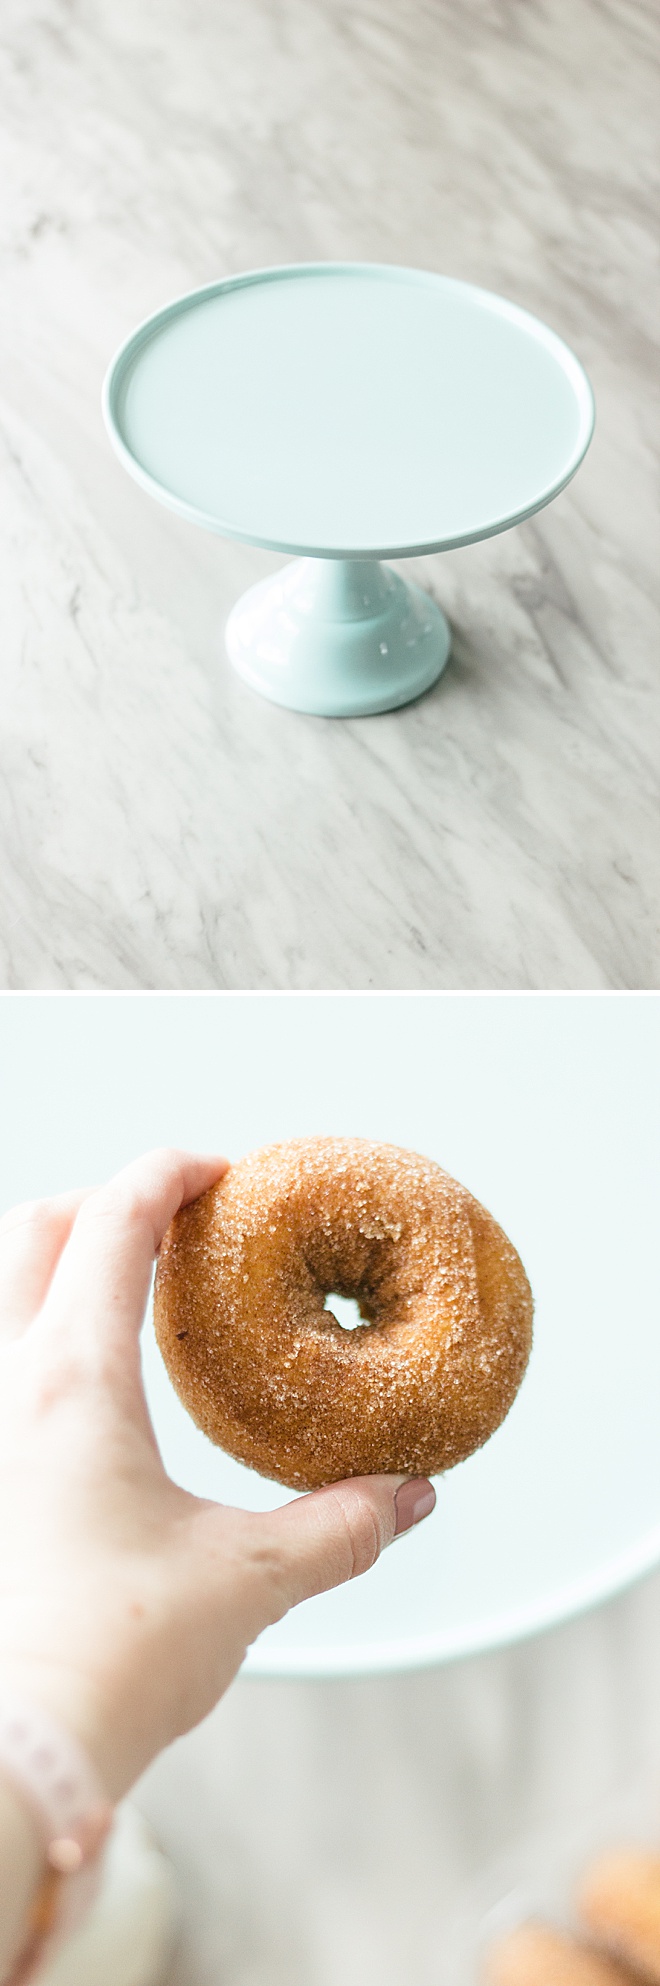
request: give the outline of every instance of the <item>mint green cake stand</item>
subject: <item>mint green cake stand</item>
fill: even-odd
[[[569,348],[539,320],[494,294],[434,273],[391,266],[320,263],[265,269],[208,285],[171,303],[139,327],[117,353],[104,383],[104,412],[111,439],[125,467],[148,492],[189,520],[231,538],[294,555],[294,561],[247,591],[229,616],[225,640],[232,665],[252,688],[280,704],[324,716],[360,715],[395,708],[422,694],[440,676],[450,653],[448,622],[428,594],[381,563],[471,543],[515,525],[549,502],[574,474],[589,444],[595,414],[586,374]]]

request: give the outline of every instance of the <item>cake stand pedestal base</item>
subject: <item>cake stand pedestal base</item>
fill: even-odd
[[[226,646],[232,665],[251,688],[279,704],[316,715],[343,717],[383,712],[416,699],[435,682],[448,662],[451,634],[444,616],[425,592],[376,560],[301,557],[247,591],[230,614],[226,629]]]

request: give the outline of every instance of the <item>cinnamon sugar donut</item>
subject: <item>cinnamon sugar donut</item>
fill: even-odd
[[[660,1855],[633,1849],[605,1854],[589,1868],[582,1881],[579,1898],[581,1914],[590,1931],[613,1954],[625,1960],[648,1986],[660,1986]]]
[[[409,1151],[356,1139],[318,1137],[270,1146],[242,1159],[212,1188],[176,1216],[160,1249],[154,1302],[156,1336],[173,1384],[197,1426],[235,1458],[290,1487],[307,1490],[351,1475],[386,1472],[427,1475],[451,1468],[483,1443],[505,1417],[523,1377],[531,1344],[532,1297],[520,1258],[488,1212],[438,1165]],[[348,1332],[324,1306],[328,1293],[357,1299],[363,1324]]]
[[[483,1986],[635,1986],[635,1980],[629,1970],[607,1956],[548,1926],[528,1923],[510,1934],[492,1949],[483,1979]]]

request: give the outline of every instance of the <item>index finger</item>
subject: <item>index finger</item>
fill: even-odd
[[[167,1228],[179,1208],[191,1202],[222,1177],[230,1162],[222,1157],[198,1157],[175,1150],[154,1150],[117,1173],[106,1185],[88,1195],[79,1209],[71,1234],[57,1265],[40,1319],[47,1332],[65,1330],[68,1336],[82,1334],[87,1345],[92,1338],[137,1339],[147,1300],[154,1259]]]
[[[9,1209],[0,1221],[0,1336],[3,1342],[20,1335],[37,1314],[42,1306],[58,1261],[70,1233],[81,1204],[86,1195],[84,1189],[45,1199],[21,1203]]]

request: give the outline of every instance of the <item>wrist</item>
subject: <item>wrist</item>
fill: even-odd
[[[99,1880],[102,1850],[114,1816],[95,1762],[67,1722],[44,1702],[44,1686],[28,1694],[24,1672],[19,1683],[0,1672],[0,1818],[4,1812],[0,1884],[7,1881],[6,1845],[11,1843],[10,1860],[18,1859],[19,1884],[9,1899],[9,1920],[0,1935],[0,1970],[4,1979],[9,1964],[14,1986],[40,1975],[44,1961],[66,1934],[75,1928],[94,1896]]]
[[[103,1694],[84,1674],[71,1667],[32,1657],[19,1661],[7,1656],[0,1650],[0,1696],[4,1688],[17,1694],[54,1719],[71,1737],[89,1759],[110,1801],[115,1804],[132,1783],[127,1760],[122,1757],[122,1750],[110,1704],[105,1702]]]

